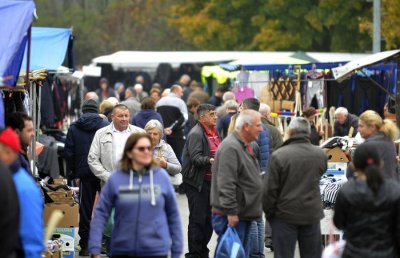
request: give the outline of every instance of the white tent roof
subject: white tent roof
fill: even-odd
[[[353,71],[361,69],[366,66],[372,65],[376,63],[378,63],[396,55],[400,52],[400,50],[389,50],[391,51],[387,51],[374,54],[367,55],[361,58],[359,58],[348,63],[346,65],[337,67],[332,69],[334,78],[340,82],[347,78]]]
[[[224,63],[235,60],[246,60],[246,63],[263,64],[269,64],[269,60],[276,60],[283,57],[289,57],[296,52],[287,52],[235,51],[118,51],[118,52],[108,55],[97,57],[92,60],[93,64],[107,63],[113,65],[114,69],[131,69],[154,70],[157,68],[160,63],[170,63],[173,67],[177,67],[181,64],[186,63]],[[321,63],[332,62],[339,62],[350,61],[366,55],[367,54],[334,53],[327,53],[307,52],[305,53]]]

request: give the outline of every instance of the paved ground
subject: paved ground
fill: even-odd
[[[187,241],[187,229],[189,213],[187,199],[185,195],[180,194],[176,196],[178,197],[177,198],[180,210],[181,220],[182,218],[184,236],[185,244],[184,253],[186,253],[188,248]],[[213,257],[217,241],[217,237],[216,234],[213,234],[212,238],[208,246],[210,250],[210,257]],[[265,249],[265,256],[269,258],[273,258],[273,251],[272,253],[269,249]],[[300,257],[297,249],[296,251],[295,258],[296,258]],[[75,256],[78,257],[82,257],[80,256]]]

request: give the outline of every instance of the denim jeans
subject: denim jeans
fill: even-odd
[[[257,220],[251,222],[250,239],[251,243],[250,258],[263,258],[265,257],[264,252],[264,234],[265,236],[264,222],[263,218],[261,218]]]
[[[246,257],[249,257],[251,248],[251,241],[250,234],[252,222],[250,221],[246,221],[240,220],[236,226],[235,227],[241,241],[246,254]],[[227,217],[215,214],[212,214],[212,223],[214,231],[215,231],[218,236],[218,242],[219,244],[221,236],[225,233],[228,225]],[[218,243],[217,245],[216,249],[216,251],[218,247]]]

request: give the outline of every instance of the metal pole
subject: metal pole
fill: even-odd
[[[396,87],[395,109],[396,119],[396,123],[399,128],[400,128],[400,60],[397,60],[397,70]]]
[[[381,51],[381,15],[380,10],[381,5],[380,0],[373,0],[373,53],[377,53]]]

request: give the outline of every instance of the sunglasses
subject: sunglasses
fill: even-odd
[[[141,146],[134,148],[140,151],[140,152],[144,152],[146,150],[150,152],[151,150],[152,152],[152,147],[150,146]]]

